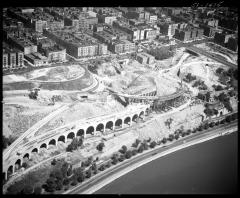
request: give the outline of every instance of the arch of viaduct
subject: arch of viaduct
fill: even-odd
[[[34,137],[28,142],[24,144],[17,147],[15,152],[8,156],[3,157],[3,174],[3,178],[7,180],[8,176],[15,172],[20,167],[21,167],[25,158],[30,159],[32,154],[35,152],[38,153],[43,148],[47,149],[51,145],[57,146],[58,142],[66,143],[68,139],[72,139],[75,137],[90,137],[95,135],[99,132],[104,133],[108,131],[113,131],[131,126],[134,122],[137,123],[139,119],[142,119],[149,114],[150,110],[150,105],[137,105],[137,106],[130,108],[126,111],[110,115],[80,120],[58,128],[45,133],[36,137]],[[18,155],[17,151],[21,151],[22,153]]]

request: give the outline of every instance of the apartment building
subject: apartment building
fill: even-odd
[[[135,45],[135,44],[127,40],[114,40],[109,46],[109,50],[112,51],[112,52],[117,54],[129,52],[134,52],[136,50]]]
[[[13,48],[4,42],[3,43],[2,64],[3,70],[13,69],[17,69],[25,67],[24,66],[24,56],[23,52],[20,51],[14,48]]]
[[[106,46],[93,37],[82,32],[77,32],[66,29],[65,30],[57,31],[45,31],[44,34],[56,42],[57,44],[66,48],[66,53],[67,53],[76,58],[88,57],[89,56],[104,55],[107,53]]]

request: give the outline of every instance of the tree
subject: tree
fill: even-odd
[[[226,109],[230,112],[234,111],[233,110],[233,109],[229,101],[225,102],[224,100],[223,104]]]
[[[3,134],[2,139],[2,141],[3,149],[7,148],[8,144],[8,138],[6,138]]]
[[[73,176],[71,184],[73,186],[77,185],[78,181],[76,176]]]
[[[143,145],[140,145],[138,149],[138,153],[142,153],[144,149]]]
[[[92,172],[91,169],[87,169],[89,170],[86,172],[86,178],[90,178],[92,176]]]
[[[37,186],[35,187],[34,188],[34,194],[41,194],[42,192],[42,187],[41,186]]]
[[[201,100],[205,100],[205,98],[204,94],[198,93],[197,98]]]
[[[136,155],[137,154],[137,150],[135,149],[133,150],[132,151],[132,156]]]
[[[83,172],[82,171],[80,172],[79,173],[77,177],[78,182],[83,182],[85,180],[85,176]]]
[[[204,128],[205,130],[209,128],[209,124],[207,122],[204,126]]]
[[[22,167],[26,169],[27,168],[30,166],[25,162],[23,162],[22,165]]]
[[[174,135],[172,134],[170,134],[168,139],[171,141],[173,141],[174,137]]]
[[[57,182],[56,180],[56,190],[62,190],[63,186],[63,181],[58,180]]]
[[[210,116],[214,115],[214,110],[212,109],[207,108],[203,110],[205,111],[203,112],[207,115],[206,116],[210,117]]]
[[[78,141],[77,146],[80,147],[83,145],[83,138],[81,136]]]
[[[226,122],[228,122],[228,123],[232,121],[232,120],[231,116],[227,116],[226,118]]]
[[[55,179],[53,177],[49,177],[51,178],[48,178],[46,182],[45,189],[47,192],[54,192],[56,188],[56,186]]]
[[[173,120],[174,119],[170,118],[165,121],[165,125],[168,126],[169,130],[171,127],[171,125]]]
[[[96,148],[97,150],[101,152],[102,151],[104,146],[105,146],[103,142],[102,142],[98,144]]]
[[[177,141],[179,138],[179,134],[175,134],[174,137]]]
[[[127,148],[124,144],[122,147],[122,153],[125,154],[127,150]]]
[[[223,68],[217,68],[216,71],[217,74],[221,74],[224,70]]]
[[[63,175],[62,172],[58,169],[53,170],[50,174],[50,177],[52,177],[57,180],[60,181],[64,180],[63,179]]]
[[[107,167],[105,168],[107,168],[111,167],[111,163],[112,162],[108,161],[105,166]]]
[[[150,143],[150,148],[153,148],[157,145],[155,141],[154,141]]]
[[[68,168],[67,172],[67,176],[70,177],[73,173],[71,168]]]
[[[118,158],[114,158],[112,161],[112,165],[113,163],[114,165],[118,163]]]
[[[210,128],[214,127],[215,123],[214,125],[214,122],[211,122],[209,125],[209,127],[212,127]]]
[[[133,147],[137,148],[139,144],[141,141],[138,139],[136,139],[135,143],[132,144],[132,148]]]
[[[121,155],[118,160],[121,162],[125,160],[125,156],[123,155]]]
[[[164,145],[167,141],[168,140],[164,137],[162,140],[162,142]]]
[[[71,152],[75,149],[73,149],[73,145],[71,144],[69,144],[66,149],[67,152]]]
[[[237,118],[237,114],[235,113],[233,114],[232,115],[232,120],[238,119]]]
[[[105,166],[102,164],[99,168],[100,171],[104,171],[105,170]]]
[[[125,155],[126,158],[128,159],[132,157],[132,152],[129,150],[128,150]]]
[[[22,190],[23,194],[33,194],[34,191],[32,190],[34,190],[32,186],[28,185],[26,185],[25,187],[24,185],[23,192]]]
[[[215,91],[219,91],[223,90],[223,87],[221,85],[217,85],[215,88]]]
[[[220,121],[220,124],[225,124],[226,122],[226,120],[224,119]]]
[[[67,178],[66,177],[63,181],[63,185],[65,186],[69,184],[70,180]]]
[[[148,146],[147,142],[143,142],[142,145],[145,151],[146,150],[147,150],[149,146]]]
[[[217,109],[213,109],[213,114],[217,116],[219,112],[218,111]]]
[[[236,96],[235,95],[235,94],[234,90],[230,90],[228,93],[230,97]]]
[[[52,166],[56,165],[56,161],[57,162],[55,158],[54,158],[51,163],[51,165],[54,165]]]
[[[203,126],[201,124],[198,128],[199,131],[202,131],[203,130]]]
[[[189,128],[187,131],[186,131],[187,136],[188,135],[192,132]]]
[[[209,103],[210,97],[211,96],[209,90],[205,95],[207,103],[208,101]]]
[[[67,177],[67,171],[69,167],[69,164],[66,162],[65,162],[62,164],[61,171],[64,178]]]

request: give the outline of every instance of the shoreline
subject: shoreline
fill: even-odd
[[[134,164],[126,168],[121,171],[116,173],[112,176],[111,176],[104,180],[99,184],[91,186],[90,188],[80,193],[81,194],[92,194],[99,190],[105,186],[116,180],[122,176],[142,166],[159,158],[175,152],[180,150],[206,141],[232,133],[237,131],[237,126],[222,132],[218,132],[199,139],[193,140],[182,145],[177,145],[179,146],[174,147],[162,152],[143,160],[136,164]]]

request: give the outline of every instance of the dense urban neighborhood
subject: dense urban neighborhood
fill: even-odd
[[[93,193],[103,186],[104,181],[126,169],[130,169],[130,165],[139,166],[140,162],[151,158],[156,154],[184,147],[191,144],[237,131],[238,117],[238,17],[237,8],[221,7],[216,8],[208,7],[10,7],[2,9],[3,37],[2,45],[3,97],[3,131],[2,135],[3,151],[3,194],[78,194]]]

